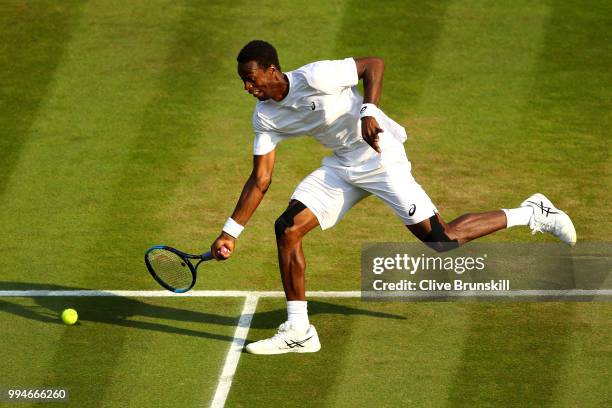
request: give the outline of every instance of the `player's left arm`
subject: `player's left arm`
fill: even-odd
[[[378,105],[382,92],[383,77],[385,67],[384,62],[381,58],[375,57],[366,57],[362,58],[355,58],[358,78],[363,81],[364,95],[363,104],[368,103]],[[381,154],[381,150],[378,144],[379,138],[378,134],[383,131],[376,120],[373,116],[365,116],[361,118],[362,136],[367,143],[377,152]]]

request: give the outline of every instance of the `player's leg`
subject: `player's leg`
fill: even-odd
[[[478,213],[465,214],[446,224],[437,212],[429,218],[414,224],[407,223],[408,229],[418,238],[433,248],[440,251],[447,250],[470,241],[506,228],[517,226],[530,226],[533,233],[540,232],[550,233],[570,245],[574,245],[576,241],[576,231],[570,218],[562,211],[558,209],[543,195],[538,193],[533,195],[526,200],[517,208]]]
[[[302,239],[307,233],[319,225],[318,220],[312,211],[299,201],[295,200],[291,200],[290,204],[283,214],[275,221],[275,230],[278,253],[279,264],[283,286],[286,296],[287,302],[296,301],[305,301],[305,283],[304,274],[306,264],[302,247]]]
[[[309,322],[305,294],[305,273],[306,263],[302,247],[302,241],[305,235],[319,224],[322,229],[332,228],[352,206],[367,195],[368,193],[345,182],[330,168],[322,167],[313,172],[302,181],[294,193],[288,207],[275,223],[275,228],[281,277],[287,300],[287,310],[288,320],[280,326],[276,335],[271,338],[252,343],[247,346],[247,351],[254,354],[278,354],[290,352],[317,352],[321,347],[315,327]]]
[[[493,233],[507,227],[506,214],[501,210],[488,212],[465,214],[446,224],[437,211],[429,218],[415,224],[407,225],[407,227],[417,238],[426,243],[431,247],[440,251],[449,250],[477,238]]]
[[[287,302],[287,326],[297,333],[294,340],[299,341],[301,338],[300,334],[308,331],[311,325],[308,318],[307,303],[305,296],[305,271],[306,263],[302,246],[302,239],[307,233],[320,224],[312,211],[301,202],[292,198],[288,207],[275,222],[275,232],[277,245],[278,257],[281,278]],[[312,344],[304,344],[309,347]],[[315,344],[320,347],[319,343]]]
[[[572,246],[576,240],[576,234],[572,222],[566,214],[559,210],[542,194],[535,194],[523,202],[519,208],[489,211],[489,212],[465,214],[446,224],[425,191],[414,179],[410,173],[410,163],[406,161],[396,163],[366,177],[360,176],[359,185],[387,203],[415,236],[433,248],[440,251],[448,250],[470,241],[506,228],[519,225],[529,225],[533,231],[549,232]]]
[[[312,211],[301,202],[292,198],[287,208],[275,223],[275,230],[281,278],[287,301],[287,321],[279,326],[278,331],[273,337],[255,342],[247,345],[246,349],[249,353],[270,355],[292,352],[317,352],[320,348],[320,342],[315,328],[309,322],[305,297],[305,268],[306,264],[302,247],[302,239],[310,231],[319,225],[319,221]]]

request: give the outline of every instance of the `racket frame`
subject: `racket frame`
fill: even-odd
[[[175,293],[184,293],[192,289],[196,282],[197,273],[197,269],[201,263],[213,259],[213,257],[210,251],[204,253],[200,255],[189,254],[172,247],[164,245],[156,245],[147,250],[144,256],[145,263],[148,270],[151,275],[155,280],[159,284],[164,288]],[[179,256],[188,267],[192,275],[192,281],[189,287],[182,289],[175,288],[169,285],[159,277],[150,263],[148,257],[149,253],[155,250],[166,250]],[[194,266],[190,259],[198,260],[197,264]]]

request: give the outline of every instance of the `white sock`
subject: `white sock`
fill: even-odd
[[[288,321],[295,330],[306,332],[310,325],[308,317],[307,306],[307,301],[287,301],[287,307]]]
[[[506,215],[507,221],[507,228],[515,226],[520,226],[529,225],[529,222],[533,214],[533,207],[527,206],[511,209],[502,209]]]

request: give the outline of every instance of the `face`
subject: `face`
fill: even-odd
[[[256,61],[248,61],[250,62],[238,64],[238,73],[244,84],[244,89],[252,95],[261,101],[268,100],[271,96],[270,94],[271,90],[271,82],[273,78],[274,72],[276,69],[273,65],[265,69],[260,68]]]

